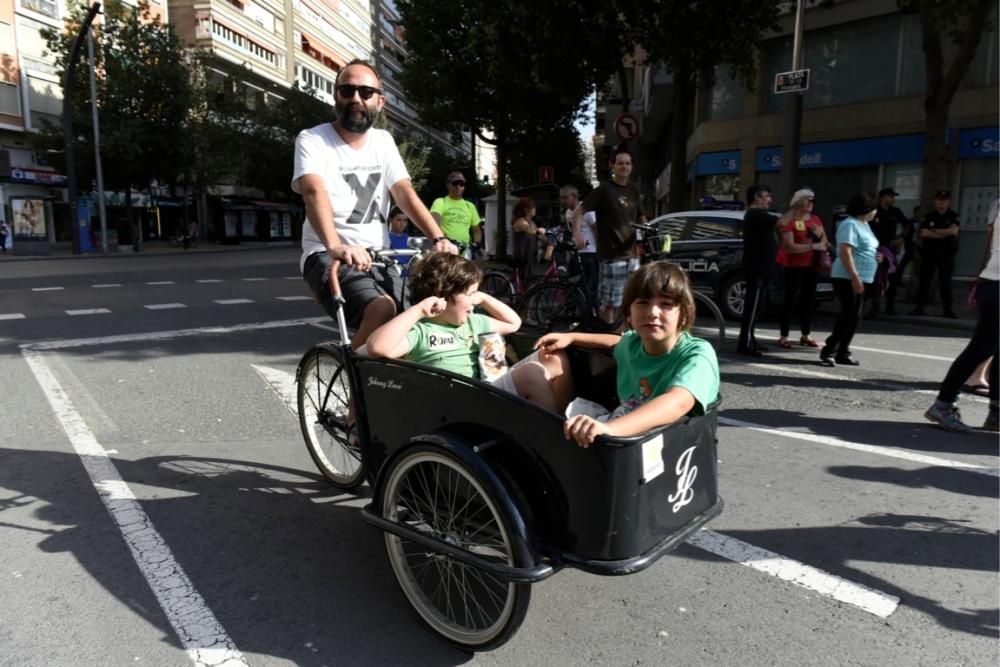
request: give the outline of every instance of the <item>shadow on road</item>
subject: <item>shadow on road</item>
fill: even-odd
[[[136,489],[142,506],[203,598],[242,652],[278,657],[297,665],[459,665],[471,658],[424,629],[400,591],[384,555],[382,534],[362,523],[357,507],[343,504],[355,497],[335,494],[316,474],[248,461],[195,457],[157,457],[114,461],[124,480]],[[39,545],[47,553],[70,553],[105,589],[163,633],[165,642],[179,646],[171,627],[132,560],[127,547],[105,512],[75,454],[0,448],[0,486],[19,495],[0,503],[0,522],[6,527],[50,533]],[[3,511],[36,499],[45,503],[35,514],[52,529],[17,526],[3,520]]]

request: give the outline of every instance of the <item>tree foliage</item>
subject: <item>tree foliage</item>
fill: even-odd
[[[580,0],[552,0],[543,12],[533,5],[513,0],[438,0],[432,4],[415,0],[397,1],[405,30],[409,53],[402,78],[407,97],[418,107],[422,123],[448,130],[475,130],[486,141],[497,145],[499,195],[505,196],[508,152],[512,147],[534,141],[571,121],[597,82],[603,82],[617,67],[628,45],[626,19],[615,2],[594,4]],[[500,219],[502,234],[506,221]]]
[[[947,151],[947,122],[950,106],[961,83],[967,73],[984,34],[996,29],[996,0],[897,0],[901,12],[919,15],[923,35],[922,42],[925,63],[926,87],[924,103],[926,130],[926,144],[921,189],[924,204],[929,205],[932,193],[950,182],[954,164]]]
[[[107,188],[127,191],[135,187],[145,188],[153,180],[169,183],[175,180],[183,161],[183,130],[191,99],[191,87],[180,41],[171,26],[162,23],[150,13],[148,0],[142,0],[134,8],[118,0],[110,0],[105,6],[102,22],[94,24],[96,85],[100,124],[101,154]],[[82,183],[94,175],[93,135],[90,105],[89,69],[84,61],[77,67],[73,103],[73,135],[85,137],[76,153],[78,174]],[[60,74],[64,78],[73,44],[87,10],[86,5],[73,5],[65,19],[63,31],[46,30],[42,32]],[[41,142],[47,147],[62,146],[62,129],[49,125]]]

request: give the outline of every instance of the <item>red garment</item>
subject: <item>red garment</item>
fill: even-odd
[[[808,220],[794,219],[787,221],[779,230],[779,236],[783,237],[785,233],[789,232],[793,233],[793,244],[815,243],[823,235],[823,225],[821,219],[813,213]],[[788,267],[810,267],[813,262],[813,251],[794,254],[789,252],[782,246],[781,254],[782,264]]]

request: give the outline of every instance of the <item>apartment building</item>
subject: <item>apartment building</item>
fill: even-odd
[[[896,204],[908,215],[920,201],[925,137],[923,98],[926,87],[921,25],[917,17],[900,13],[895,0],[838,0],[834,3],[805,0],[803,66],[812,70],[809,87],[804,96],[798,181],[816,190],[819,214],[829,222],[837,205],[844,205],[853,193],[893,186],[900,194]],[[695,207],[702,198],[741,199],[749,183],[764,183],[778,190],[782,158],[784,97],[774,93],[775,74],[791,69],[791,39],[794,3],[784,3],[779,33],[765,41],[755,88],[752,92],[730,78],[723,66],[717,69],[713,86],[700,86],[690,106],[686,162],[688,206]],[[978,269],[987,207],[998,195],[998,138],[998,44],[996,31],[986,33],[952,105],[948,122],[949,150],[957,165],[952,181],[936,186],[953,191],[953,205],[962,217],[962,238],[956,264],[958,274],[969,275]],[[652,210],[665,213],[670,176],[669,137],[673,82],[667,72],[642,66],[629,69],[633,114],[641,119],[641,130],[633,146],[637,149],[640,178]],[[620,92],[600,106],[598,123],[607,144],[616,143],[615,122],[622,114]]]

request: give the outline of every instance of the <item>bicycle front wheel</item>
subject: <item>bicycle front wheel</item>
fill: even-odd
[[[594,315],[591,311],[587,297],[580,288],[567,281],[545,281],[536,285],[526,292],[514,308],[525,326],[540,329],[544,332],[563,332],[570,331],[593,319]]]
[[[479,287],[481,291],[494,297],[508,305],[514,304],[515,296],[515,291],[514,286],[509,275],[501,271],[493,270],[485,272]]]
[[[708,295],[693,290],[694,301],[697,309],[697,313],[691,333],[710,342],[717,353],[721,353],[725,342],[726,332],[725,321],[719,308]]]
[[[340,351],[317,346],[308,352],[300,365],[297,393],[300,427],[311,457],[323,475],[334,485],[345,490],[351,490],[363,484],[365,473],[354,420],[350,385]]]

